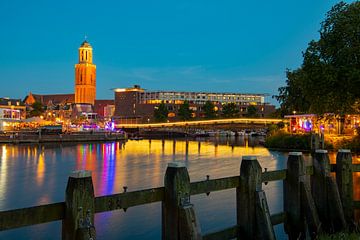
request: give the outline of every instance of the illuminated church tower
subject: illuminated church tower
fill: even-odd
[[[88,103],[94,105],[96,97],[96,65],[93,64],[92,59],[92,48],[90,44],[85,40],[81,45],[79,49],[79,57],[78,64],[75,64],[75,103]]]

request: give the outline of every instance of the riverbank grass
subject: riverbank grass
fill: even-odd
[[[268,148],[285,149],[293,149],[306,150],[310,150],[311,136],[310,134],[291,134],[281,131],[277,131],[266,138],[265,141],[264,146]]]

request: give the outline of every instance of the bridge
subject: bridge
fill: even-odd
[[[258,118],[232,118],[230,119],[218,119],[210,120],[188,121],[171,122],[163,123],[156,123],[134,124],[129,124],[125,123],[115,124],[115,128],[132,129],[157,128],[163,128],[184,127],[200,127],[226,125],[234,125],[234,124],[238,125],[249,126],[265,127],[268,125],[276,124],[281,122],[288,121],[284,119]]]

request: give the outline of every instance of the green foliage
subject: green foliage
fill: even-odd
[[[360,136],[358,135],[350,139],[345,139],[338,144],[337,148],[340,149],[350,149],[351,151],[359,153],[360,151]]]
[[[190,109],[189,102],[187,101],[183,101],[185,102],[181,105],[180,106],[178,113],[179,116],[181,120],[189,120],[193,117],[192,116],[193,111]]]
[[[163,103],[165,102],[161,102],[159,106],[156,108],[155,106],[154,113],[154,118],[156,122],[166,122],[168,117],[168,110],[165,104]]]
[[[252,105],[251,105],[247,107],[247,110],[246,117],[252,118],[250,117],[259,117],[258,113],[256,112],[258,111],[256,107]]]
[[[271,113],[267,116],[270,118],[283,118],[285,114],[281,108],[276,108],[274,112]]]
[[[269,136],[265,139],[265,147],[271,148],[288,149],[309,150],[310,150],[311,137],[310,134],[295,134],[293,135],[280,131],[277,132]]]
[[[287,69],[286,74],[287,78],[285,87],[281,87],[278,89],[279,95],[274,97],[280,102],[280,109],[279,111],[282,116],[293,113],[293,111],[300,113],[308,112],[310,104],[303,94],[303,86],[302,88],[303,82],[303,71],[300,69],[293,71]]]
[[[236,104],[234,103],[228,103],[224,105],[223,105],[222,109],[222,113],[223,117],[228,118],[238,117],[239,115],[239,110]]]
[[[215,108],[214,104],[210,101],[206,101],[206,102],[203,107],[203,109],[205,116],[206,119],[211,119],[216,117],[216,112],[214,108]]]
[[[287,70],[287,75],[286,86],[279,88],[279,95],[274,97],[280,102],[282,111],[286,114],[290,114],[294,111],[301,113],[306,112],[311,112],[320,114],[328,112],[332,112],[336,114],[350,113],[355,111],[358,107],[354,109],[355,104],[359,105],[360,99],[360,18],[360,1],[349,4],[342,2],[338,3],[327,13],[326,18],[321,24],[320,33],[320,39],[317,41],[311,41],[303,55],[303,65],[298,69],[293,71]]]
[[[43,105],[39,102],[34,102],[31,107],[32,107],[32,109],[29,113],[29,117],[40,116],[44,111]]]

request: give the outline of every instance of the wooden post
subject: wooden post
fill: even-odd
[[[312,193],[319,216],[320,221],[323,223],[324,230],[329,230],[328,219],[329,221],[329,211],[327,201],[328,197],[327,186],[327,182],[326,178],[330,173],[330,161],[326,150],[316,150],[314,156],[313,160],[314,168],[314,172],[311,178],[312,189]]]
[[[290,240],[297,239],[302,232],[304,228],[302,216],[301,211],[301,198],[300,177],[305,176],[305,164],[301,152],[290,152],[288,157],[287,166],[287,171],[286,178],[284,181],[284,210],[286,214],[286,220],[284,224],[285,231],[288,235]]]
[[[331,175],[330,168],[330,162],[327,150],[316,150],[314,157],[314,172],[311,177],[312,189],[312,193],[319,216],[319,218],[322,223],[322,227],[324,231],[331,232],[338,231],[346,229],[346,225],[344,220],[344,216],[340,198],[337,186],[334,179]]]
[[[194,209],[192,204],[188,204],[180,207],[179,229],[179,239],[184,240],[201,240],[202,238],[201,234],[200,225],[196,217]]]
[[[273,227],[271,222],[270,213],[268,206],[266,197],[265,192],[262,190],[256,192],[256,206],[257,232],[255,239],[270,240],[275,240],[275,235]]]
[[[352,226],[354,221],[353,195],[353,185],[352,162],[352,156],[350,150],[346,149],[339,149],[336,159],[336,178],[343,207],[346,222],[350,226]]]
[[[328,176],[326,179],[328,196],[327,200],[329,215],[328,221],[329,223],[330,231],[328,232],[335,232],[347,230],[347,223],[346,223],[343,209],[340,196],[338,189],[338,187],[335,180],[332,176]]]
[[[311,196],[310,183],[305,175],[300,181],[301,199],[301,213],[305,222],[304,226],[306,226],[304,230],[303,231],[308,233],[312,239],[316,239],[317,234],[321,231],[321,225],[315,205],[312,195]]]
[[[274,231],[273,230],[270,219],[270,215],[267,204],[265,194],[262,190],[261,167],[255,156],[243,156],[240,171],[239,187],[236,188],[237,204],[237,224],[239,228],[239,237],[246,239],[275,239]]]
[[[81,171],[73,171],[68,180],[66,191],[65,202],[66,208],[65,212],[65,216],[62,223],[62,240],[87,239],[96,239],[96,234],[94,226],[94,215],[95,211],[94,204],[94,191],[91,174],[91,171],[81,170]]]
[[[164,184],[165,188],[164,199],[162,203],[162,240],[182,240],[189,239],[193,240],[197,239],[201,239],[201,234],[200,227],[197,221],[193,207],[190,203],[190,179],[184,163],[180,162],[172,162],[168,164],[165,176]]]

